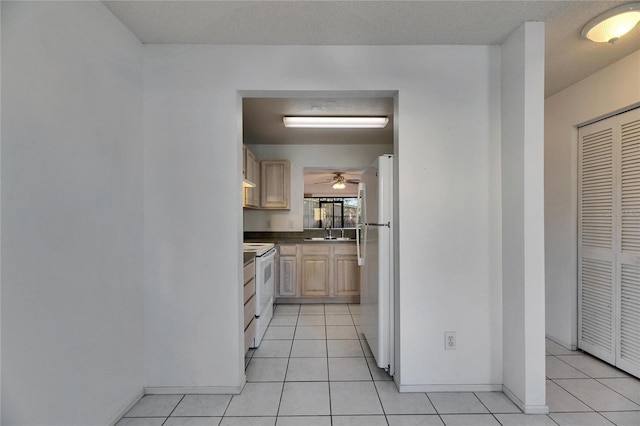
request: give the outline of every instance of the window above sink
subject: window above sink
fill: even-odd
[[[351,229],[356,227],[357,217],[357,197],[305,197],[303,208],[303,225],[304,229],[342,228],[346,229]]]

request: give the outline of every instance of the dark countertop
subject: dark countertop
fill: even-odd
[[[272,243],[276,245],[289,244],[346,244],[351,243],[355,244],[356,240],[355,239],[343,240],[331,239],[333,240],[313,240],[297,238],[285,239],[268,240],[263,238],[264,239],[252,240],[245,240],[245,242],[267,242]]]
[[[323,230],[307,230],[303,232],[244,232],[244,242],[270,242],[276,244],[336,244],[355,243],[355,229],[345,229],[345,237],[352,238],[349,240],[336,240],[335,237],[338,237],[342,234],[338,228],[332,231],[334,239],[330,240],[317,240],[309,241],[310,238],[324,237],[327,233]]]

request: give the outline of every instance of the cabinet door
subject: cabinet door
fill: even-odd
[[[357,262],[357,256],[353,255],[336,255],[334,259],[335,287],[335,296],[355,296],[359,295],[359,268]]]
[[[301,290],[302,296],[329,296],[329,257],[321,255],[303,255],[301,261],[302,277]]]
[[[290,209],[290,164],[288,160],[264,160],[260,162],[261,174],[261,180],[260,184],[261,192],[261,207],[268,209]]]
[[[244,206],[251,207],[259,207],[259,185],[258,181],[260,173],[259,170],[259,162],[251,151],[245,147],[244,150],[245,157],[244,158],[244,166],[245,178],[257,185],[255,188],[244,188]]]
[[[296,284],[297,260],[296,256],[280,256],[279,271],[280,276],[279,283],[278,296],[296,296]]]
[[[253,179],[252,182],[256,184],[256,188],[251,188],[252,199],[251,204],[255,207],[260,207],[260,195],[261,180],[260,161],[254,157],[251,163],[252,171],[252,175]]]
[[[242,156],[243,160],[243,164],[242,173],[243,179],[247,179],[247,153],[247,149],[246,145],[243,145],[243,154]],[[243,208],[247,207],[246,201],[247,195],[247,191],[243,184],[243,189],[242,206]]]

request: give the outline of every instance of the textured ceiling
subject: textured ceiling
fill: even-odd
[[[276,44],[349,45],[455,44],[499,44],[525,20],[546,20],[565,7],[567,2],[559,1],[317,1],[120,1],[106,2],[108,6],[144,43]]]
[[[580,38],[581,27],[599,14],[628,1],[562,1],[556,0],[528,1],[524,0],[472,1],[439,0],[431,1],[328,1],[324,0],[290,1],[214,1],[132,1],[122,0],[103,2],[143,43],[231,44],[272,45],[433,45],[442,44],[499,45],[522,23],[528,21],[546,21],[545,96],[550,96],[640,48],[640,25],[613,45],[591,42]],[[392,102],[388,94],[375,97],[353,94],[349,97],[330,95],[308,99],[309,94],[302,93],[287,99],[244,99],[244,139],[246,143],[351,143],[393,143],[392,123],[383,130],[349,131],[284,129],[280,118],[285,114],[316,114],[321,110],[324,114],[347,115],[388,115],[393,119]]]
[[[553,0],[537,1],[511,0],[489,1],[478,0],[466,1],[441,0],[431,1],[241,1],[104,1],[108,8],[144,43],[247,44],[270,45],[333,45],[500,44],[524,21],[546,21],[546,97],[551,95],[640,48],[640,25],[614,45],[593,43],[580,38],[580,31],[583,25],[598,14],[627,1],[559,1]]]

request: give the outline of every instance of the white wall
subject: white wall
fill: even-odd
[[[502,46],[502,76],[501,83],[502,105],[502,276],[504,347],[504,390],[527,413],[547,413],[545,397],[544,284],[543,129],[544,57],[544,23],[525,23],[514,32]]]
[[[469,385],[474,388],[502,384],[502,323],[500,227],[500,97],[500,48],[481,46],[339,47],[331,46],[193,46],[145,45],[145,303],[145,334],[147,350],[147,385],[153,387],[180,385],[198,388],[238,387],[243,381],[241,330],[241,153],[238,90],[398,90],[398,135],[395,151],[398,170],[399,281],[401,376],[397,378],[403,390]],[[457,331],[458,350],[444,352],[444,331]]]
[[[291,168],[291,210],[281,211],[244,209],[244,231],[267,231],[271,232],[280,231],[303,231],[303,206],[304,190],[303,173],[305,167],[358,168],[364,168],[370,166],[378,156],[387,153],[393,153],[393,145],[261,145],[249,145],[250,150],[261,160],[275,159],[279,160],[286,159],[290,160]]]
[[[552,339],[566,347],[576,348],[577,342],[577,151],[577,125],[629,107],[640,103],[640,50],[630,55],[545,100],[545,220],[546,266],[546,333]]]
[[[2,286],[2,270],[1,266],[2,262],[1,247],[1,237],[2,233],[1,229],[2,221],[1,219],[2,215],[2,199],[1,195],[2,191],[1,179],[2,173],[2,163],[1,159],[2,143],[2,128],[1,124],[2,120],[1,107],[1,101],[0,103],[0,320],[2,316],[1,302]],[[2,367],[1,369],[2,361],[1,362],[2,354],[2,341],[1,326],[0,329],[0,424],[2,421],[2,395],[1,391],[2,387]],[[0,4],[0,47],[2,44],[2,4]],[[1,63],[1,53],[0,56],[0,93],[2,93],[1,88],[2,84],[1,71],[2,68]]]
[[[2,2],[2,9],[2,351],[2,425],[27,424],[91,425],[108,424],[139,395],[143,386],[142,301],[143,248],[142,243],[142,68],[141,43],[99,2]]]

